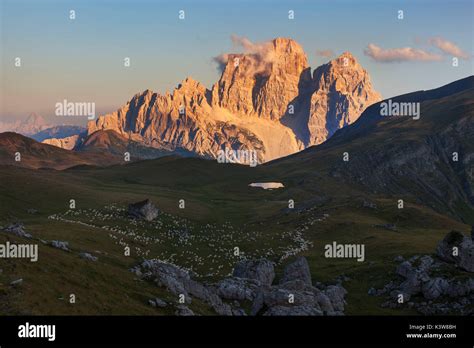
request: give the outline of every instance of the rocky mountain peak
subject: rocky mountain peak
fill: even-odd
[[[310,136],[309,143],[314,145],[322,142],[331,136],[337,130],[354,122],[367,107],[381,99],[381,95],[375,91],[371,83],[368,72],[362,68],[354,56],[349,52],[344,52],[340,56],[317,68],[313,73],[313,86],[314,92],[311,98],[310,115],[308,126]]]
[[[282,38],[277,38],[272,41],[260,44],[244,43],[246,52],[242,54],[227,54],[220,57],[223,69],[220,80],[212,88],[212,104],[226,108],[233,112],[246,115],[252,115],[273,120],[278,120],[283,117],[290,101],[298,96],[300,84],[300,80],[307,81],[312,80],[306,56],[301,46],[292,39]]]
[[[175,89],[175,90],[186,91],[199,90],[201,91],[206,89],[201,83],[195,80],[191,77],[186,77]]]
[[[338,91],[342,86],[349,86],[355,83],[362,82],[370,84],[369,76],[366,70],[361,66],[353,55],[349,52],[345,52],[338,57],[321,66],[314,70],[313,75],[313,80],[315,84],[314,89],[323,88],[335,83]]]
[[[217,61],[220,65],[222,73],[221,79],[231,76],[244,77],[243,75],[250,77],[268,77],[271,73],[288,74],[299,76],[302,70],[308,67],[307,58],[303,49],[296,41],[286,38],[277,38],[267,42],[254,44],[249,42],[242,44],[244,48],[244,53],[234,53],[224,54],[216,58]]]
[[[47,124],[44,118],[36,113],[32,112],[34,113],[30,113],[30,114],[24,123],[27,124],[39,126],[43,126]]]
[[[181,148],[196,154],[212,158],[222,149],[245,150],[257,150],[259,159],[266,161],[288,155],[304,148],[324,141],[337,130],[355,121],[366,107],[380,99],[380,95],[373,90],[368,74],[359,64],[353,55],[347,52],[315,70],[312,77],[304,49],[295,41],[288,38],[278,38],[262,43],[253,43],[246,38],[234,37],[234,43],[241,46],[241,53],[228,53],[215,58],[221,69],[221,77],[210,90],[191,77],[184,79],[172,92],[162,95],[146,90],[134,96],[129,103],[114,113],[102,116],[88,125],[88,135],[96,131],[109,129],[152,147]]]
[[[172,96],[173,99],[187,97],[188,100],[193,98],[198,99],[202,102],[203,100],[202,98],[209,92],[206,87],[197,81],[190,77],[185,78],[174,90]]]
[[[302,71],[308,67],[307,57],[302,47],[294,40],[285,38],[277,38],[271,41],[273,50],[271,52],[272,73],[281,74],[290,74],[299,77]]]
[[[331,61],[331,63],[336,64],[340,66],[359,66],[359,64],[356,59],[352,54],[351,52],[347,51],[345,51],[339,56]]]

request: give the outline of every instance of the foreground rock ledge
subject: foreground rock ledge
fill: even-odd
[[[193,298],[199,299],[210,306],[219,315],[250,315],[285,316],[344,315],[346,290],[340,285],[320,286],[316,287],[311,284],[311,278],[308,263],[304,257],[300,257],[286,266],[279,284],[273,285],[275,274],[273,262],[265,259],[242,261],[236,264],[232,275],[214,284],[205,284],[192,279],[188,272],[174,265],[157,260],[147,260],[131,269],[139,278],[153,282],[160,287],[164,287],[171,293],[176,296],[176,315],[194,315],[193,311],[188,310],[186,306],[192,303]],[[179,296],[184,297],[184,303],[178,303]]]
[[[369,289],[368,294],[374,296],[388,295],[389,299],[383,303],[381,307],[398,308],[406,306],[426,315],[442,315],[451,314],[470,315],[474,314],[472,307],[474,300],[474,244],[472,239],[456,231],[450,231],[438,244],[435,256],[425,255],[421,256],[417,255],[405,260],[400,256],[396,257],[396,262],[401,262],[395,270],[397,277],[378,290],[374,288]]]

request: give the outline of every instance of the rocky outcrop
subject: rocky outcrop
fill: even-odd
[[[269,315],[343,315],[346,302],[345,298],[347,291],[343,288],[341,284],[325,286],[321,284],[316,287],[312,285],[310,272],[307,260],[303,257],[299,257],[284,268],[283,275],[278,285],[268,286],[263,286],[254,293],[254,298],[251,311],[252,315],[260,314]]]
[[[220,297],[224,299],[241,301],[244,300],[253,301],[257,293],[261,286],[260,282],[256,280],[239,278],[237,277],[233,277],[224,279],[217,283],[217,292]]]
[[[152,281],[160,287],[164,287],[173,294],[177,296],[183,296],[187,307],[191,304],[194,297],[211,306],[218,315],[263,315],[267,316],[284,315],[342,315],[344,310],[346,290],[339,284],[320,288],[315,287],[308,283],[308,276],[306,272],[307,263],[305,259],[299,258],[294,262],[289,264],[285,270],[286,277],[292,279],[276,285],[271,285],[275,276],[273,263],[265,259],[242,261],[235,266],[233,275],[214,284],[207,284],[194,280],[187,271],[174,265],[156,260],[147,260],[130,270],[140,278]],[[178,303],[176,315],[185,315],[188,311],[183,303]],[[249,313],[239,306],[242,301],[252,306]],[[149,304],[154,307],[161,307],[156,300],[149,300]],[[295,270],[295,274],[290,276],[291,270]],[[305,272],[301,272],[302,267]]]
[[[360,67],[353,56],[347,53],[317,69],[312,77],[305,53],[300,45],[293,40],[285,38],[277,38],[243,54],[224,54],[218,59],[222,69],[221,79],[210,90],[191,78],[187,78],[171,93],[160,95],[149,90],[137,94],[124,106],[113,113],[101,116],[88,124],[88,136],[100,130],[112,130],[121,135],[150,147],[172,149],[183,149],[207,158],[218,158],[219,151],[224,149],[256,151],[260,162],[288,155],[304,148],[324,141],[338,129],[352,123],[369,104],[381,98],[373,89],[367,72]],[[350,64],[344,65],[347,58]]]
[[[24,230],[24,225],[21,223],[14,223],[9,225],[3,229],[4,231],[15,235],[20,237],[27,238],[32,238],[32,235],[28,233]]]
[[[446,262],[450,262],[454,263],[461,268],[469,272],[474,272],[474,244],[473,240],[469,237],[465,236],[461,233],[456,231],[451,231],[438,245],[436,251],[437,256]]]
[[[49,138],[42,141],[42,143],[48,144],[68,150],[70,150],[74,149],[81,139],[79,135],[73,135],[68,137],[60,138]]]
[[[449,286],[450,286],[449,282],[445,279],[440,277],[436,277],[431,279],[430,279],[424,283],[421,289],[424,297],[425,298],[430,300],[435,299],[443,295],[448,293]]]
[[[256,260],[242,261],[237,264],[234,268],[233,275],[234,277],[251,279],[259,282],[260,284],[268,286],[271,285],[274,279],[275,275],[273,263],[267,260],[264,259],[260,260]]]
[[[279,284],[283,284],[295,280],[299,280],[303,281],[307,285],[311,285],[312,283],[310,271],[306,258],[302,257],[298,257],[294,262],[287,265],[285,269],[282,277]]]
[[[131,204],[128,207],[128,214],[132,217],[139,219],[143,219],[147,221],[152,221],[158,216],[159,212],[158,208],[154,204],[151,200],[147,199],[146,200]]]
[[[159,286],[164,287],[177,296],[183,296],[185,303],[190,304],[192,301],[192,297],[199,299],[211,306],[218,315],[232,315],[232,310],[230,306],[222,301],[214,287],[203,284],[192,279],[187,271],[171,264],[155,260],[147,260],[138,266],[132,269],[134,273],[143,278],[154,282]],[[178,315],[183,315],[181,310]],[[178,307],[185,307],[180,304]],[[184,310],[183,313],[188,311]]]
[[[389,300],[383,303],[383,307],[397,308],[403,306],[414,308],[422,314],[472,314],[472,308],[468,305],[474,301],[474,278],[464,271],[470,271],[470,256],[453,256],[453,247],[464,250],[464,255],[469,255],[469,248],[464,248],[472,243],[471,239],[456,231],[451,231],[438,245],[436,254],[439,259],[435,259],[429,255],[415,256],[408,260],[401,262],[397,267],[395,273],[400,277],[386,284],[382,289],[377,290],[373,288],[369,289],[368,294],[372,296],[389,295]]]

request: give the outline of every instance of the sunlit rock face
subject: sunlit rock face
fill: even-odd
[[[216,58],[222,71],[221,77],[210,90],[191,78],[187,78],[171,93],[160,95],[149,90],[137,94],[124,106],[115,112],[101,116],[88,124],[88,135],[100,130],[111,130],[148,146],[167,149],[181,148],[207,158],[217,158],[220,151],[224,149],[256,151],[260,163],[298,152],[306,147],[323,142],[337,130],[355,121],[366,107],[380,99],[380,95],[373,90],[368,73],[361,67],[350,53],[346,53],[315,70],[312,74],[302,47],[292,39],[278,38],[269,42],[258,44],[249,43],[247,52],[239,54],[225,54]]]

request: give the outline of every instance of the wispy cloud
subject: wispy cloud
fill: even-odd
[[[233,45],[239,50],[243,51],[246,55],[248,62],[245,67],[250,74],[265,74],[269,72],[272,62],[275,60],[273,47],[270,41],[259,43],[254,43],[246,37],[241,37],[236,35],[232,35],[231,38]],[[218,64],[219,71],[224,71],[230,56],[229,54],[222,54],[212,59]]]
[[[469,59],[469,54],[465,52],[458,46],[456,44],[441,37],[433,37],[428,40],[428,43],[438,48],[443,52],[450,55],[464,59]]]
[[[364,50],[364,54],[379,62],[389,63],[393,62],[414,61],[422,61],[426,62],[431,61],[439,61],[443,59],[441,55],[433,53],[420,49],[409,47],[396,48],[386,49],[380,47],[372,43],[369,43],[368,47]]]
[[[332,50],[326,49],[328,50],[318,50],[316,51],[316,55],[321,56],[326,58],[330,58],[330,57],[334,56],[334,52]]]

